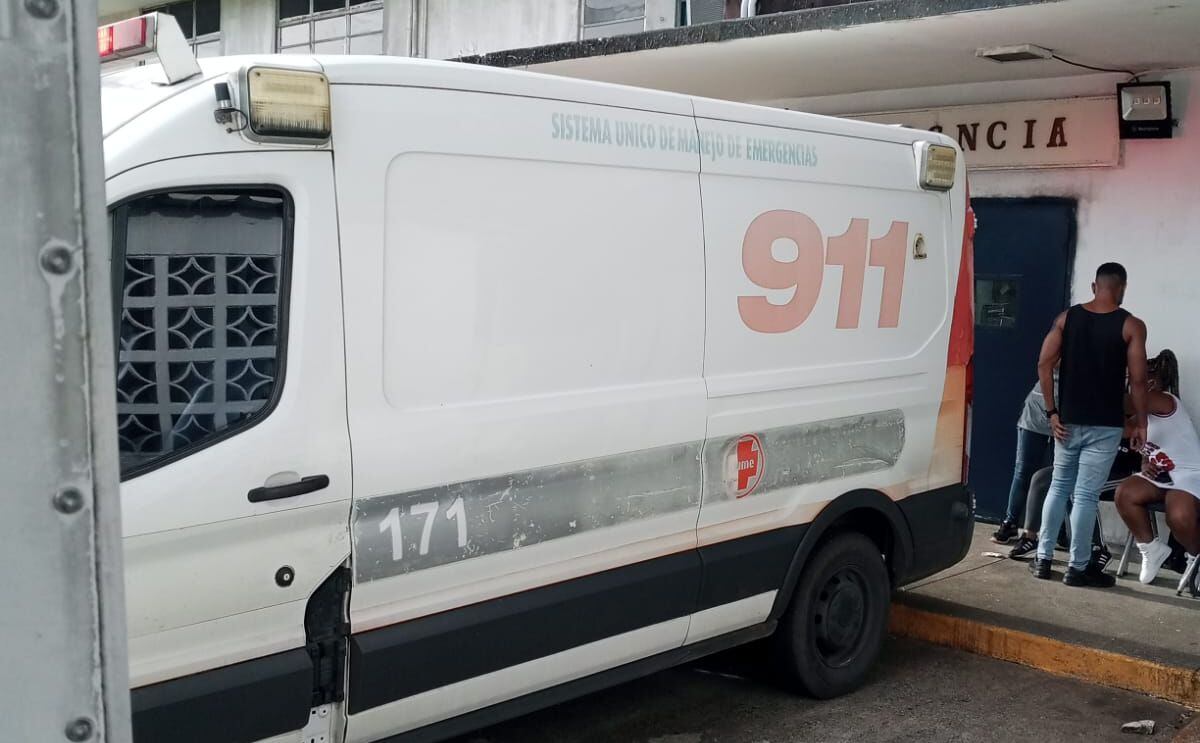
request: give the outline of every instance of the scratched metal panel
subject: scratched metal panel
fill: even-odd
[[[698,507],[702,488],[701,441],[645,450],[356,501],[354,517],[355,575],[360,583],[501,552],[606,527]]]
[[[905,419],[902,411],[892,410],[765,430],[755,434],[761,443],[763,459],[762,474],[757,486],[746,497],[757,497],[779,489],[827,481],[890,468],[897,464],[905,442]],[[735,447],[743,435],[708,441],[705,448],[705,504],[735,499],[737,495]]]

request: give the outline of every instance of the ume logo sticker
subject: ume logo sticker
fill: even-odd
[[[730,448],[727,458],[727,485],[732,494],[739,499],[749,495],[755,490],[761,481],[765,470],[765,455],[760,439],[754,435],[745,435],[738,439]]]

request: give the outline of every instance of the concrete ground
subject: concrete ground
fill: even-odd
[[[988,539],[995,526],[978,523],[970,552],[961,564],[900,591],[896,600],[922,610],[952,615],[1168,665],[1189,668],[1200,668],[1200,600],[1174,596],[1178,575],[1164,569],[1153,586],[1142,586],[1137,580],[1138,564],[1131,561],[1129,572],[1111,589],[1068,588],[1061,583],[1065,553],[1056,552],[1053,581],[1037,581],[1027,571],[1028,562],[984,557],[985,551],[1007,554],[1009,547],[994,544]],[[1108,572],[1114,572],[1120,555],[1115,553]]]
[[[943,741],[1138,741],[1120,732],[1122,723],[1151,718],[1158,724],[1154,739],[1168,741],[1192,715],[1181,707],[1146,696],[1054,676],[1016,665],[895,637],[886,644],[881,660],[866,687],[846,697],[820,702],[783,692],[748,664],[748,654],[743,651],[663,673],[475,733],[456,743],[782,743],[792,741],[843,741],[855,743],[918,740],[928,743]]]

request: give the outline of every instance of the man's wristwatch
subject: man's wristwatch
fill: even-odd
[[[1052,408],[1046,411],[1047,419],[1054,416],[1059,415],[1059,410],[1056,408]]]

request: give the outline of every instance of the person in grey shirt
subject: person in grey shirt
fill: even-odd
[[[992,534],[992,541],[998,544],[1007,544],[1017,537],[1019,530],[1018,524],[1024,520],[1027,496],[1032,476],[1046,463],[1052,440],[1051,424],[1048,417],[1040,384],[1036,383],[1025,399],[1017,425],[1017,438],[1015,462],[1005,517],[1000,527]],[[1054,378],[1057,385],[1057,370]]]

